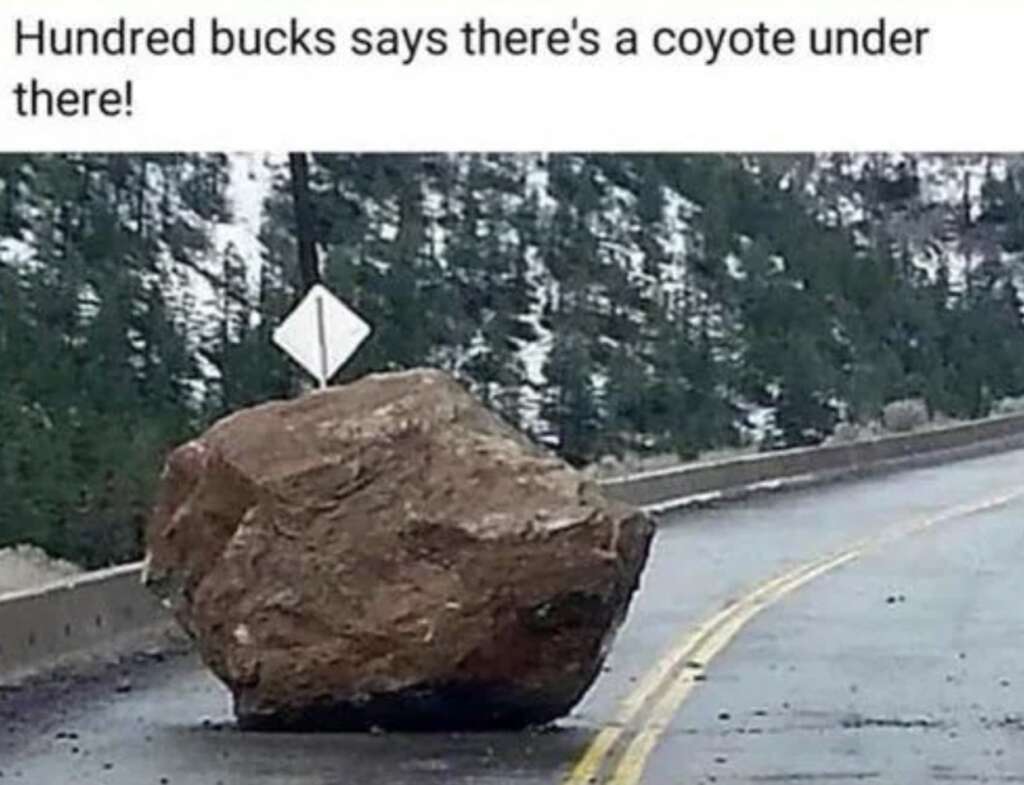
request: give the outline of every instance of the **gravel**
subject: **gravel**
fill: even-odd
[[[34,546],[20,545],[0,550],[0,595],[12,592],[34,589],[56,581],[76,575],[82,572],[81,568],[69,562],[51,557],[43,550]]]

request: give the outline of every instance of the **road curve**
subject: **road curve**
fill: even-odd
[[[641,591],[601,679],[574,714],[554,729],[514,734],[420,735],[267,735],[238,733],[231,724],[228,694],[188,656],[133,671],[130,691],[117,675],[44,701],[22,694],[13,698],[25,711],[0,728],[0,778],[30,785],[316,785],[560,783],[826,783],[1024,782],[1024,673],[1013,648],[1024,638],[1024,603],[1016,602],[1017,574],[1024,552],[1024,452],[1017,452],[775,496],[665,519]]]

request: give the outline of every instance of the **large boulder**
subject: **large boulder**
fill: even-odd
[[[568,712],[593,682],[638,582],[652,536],[652,524],[644,514],[606,498],[595,485],[494,416],[447,376],[431,370],[368,377],[357,383],[238,412],[170,455],[148,532],[147,583],[173,608],[181,624],[196,640],[203,659],[233,692],[236,716],[243,727],[270,729],[462,729],[516,727],[547,722]]]

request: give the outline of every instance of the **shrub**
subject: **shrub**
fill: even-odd
[[[885,406],[882,417],[884,426],[887,431],[898,433],[910,432],[927,424],[929,420],[929,415],[927,406],[923,399],[906,399],[892,402]]]

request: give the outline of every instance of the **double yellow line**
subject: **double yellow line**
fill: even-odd
[[[1023,489],[979,502],[955,507],[937,514],[894,525],[875,537],[865,539],[838,553],[800,566],[760,585],[737,601],[710,617],[676,641],[621,703],[613,721],[596,735],[564,781],[564,785],[635,785],[641,781],[649,757],[680,707],[704,676],[708,664],[736,637],[743,627],[762,611],[813,580],[844,565],[881,546],[947,521],[972,515],[1003,506],[1023,496]]]

